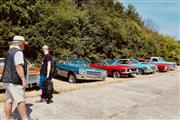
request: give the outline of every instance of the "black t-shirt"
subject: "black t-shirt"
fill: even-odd
[[[43,62],[41,66],[40,73],[41,74],[47,75],[47,65],[49,61],[51,61],[52,58],[50,54],[46,54],[44,57]]]

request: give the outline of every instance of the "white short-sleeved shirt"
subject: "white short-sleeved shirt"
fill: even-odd
[[[24,64],[24,59],[22,51],[19,51],[15,54],[14,59],[15,65]]]

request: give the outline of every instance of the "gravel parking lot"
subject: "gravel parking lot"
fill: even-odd
[[[54,81],[56,93],[60,93],[54,95],[54,102],[48,106],[46,103],[36,103],[34,102],[40,98],[38,97],[29,97],[32,96],[37,96],[41,93],[38,91],[31,91],[27,92],[27,106],[29,115],[33,118],[37,118],[40,120],[68,119],[121,119],[130,120],[139,119],[143,120],[148,119],[168,119],[166,120],[175,119],[180,119],[180,91],[179,93],[180,80],[179,76],[180,70],[180,66],[176,71],[172,71],[165,73],[158,73],[150,75],[137,76],[136,78],[125,78],[117,79],[109,78],[105,81],[82,82],[75,84],[70,84],[67,82],[56,79],[52,80]],[[14,108],[14,115],[18,118],[17,114],[17,110],[18,109]],[[1,103],[1,112],[3,107],[3,103]],[[0,114],[2,119],[4,114]]]
[[[65,92],[77,90],[84,88],[89,88],[99,86],[103,86],[103,85],[116,83],[129,81],[139,79],[146,77],[151,78],[149,77],[159,76],[165,73],[154,73],[156,74],[141,75],[135,76],[137,77],[127,78],[123,78],[115,79],[111,77],[106,78],[106,80],[104,81],[89,81],[85,80],[81,81],[83,80],[76,82],[78,83],[72,84],[74,83],[69,83],[68,84],[67,79],[60,77],[59,77],[55,79],[53,79],[53,80],[55,91],[55,92],[53,93],[58,94]],[[35,97],[40,96],[41,92],[40,93],[39,89],[33,88],[32,89],[28,89],[26,92],[26,96],[29,97]],[[3,98],[4,96],[3,85],[4,84],[0,83],[0,88],[2,92],[1,91],[0,98],[0,102],[2,102],[4,98]]]

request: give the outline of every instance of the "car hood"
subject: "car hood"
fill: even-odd
[[[145,68],[153,66],[154,66],[156,65],[152,64],[147,63],[149,64],[143,63],[138,63],[136,64],[125,64],[128,66],[135,66],[139,68]]]
[[[115,68],[123,69],[127,69],[138,68],[136,67],[131,65],[129,66],[122,64],[124,65],[120,64],[118,65],[108,65],[108,67]]]
[[[104,72],[106,70],[96,69],[98,68],[93,68],[88,65],[73,65],[75,66],[79,68],[79,69],[83,69],[87,70],[92,71]]]
[[[156,63],[165,64],[177,64],[174,62],[158,62]]]
[[[107,72],[105,70],[101,70],[96,68],[93,68],[87,65],[83,65],[73,64],[59,64],[58,67],[59,68],[67,69],[72,70],[78,72],[80,68],[81,69],[82,69],[90,71],[104,72]]]

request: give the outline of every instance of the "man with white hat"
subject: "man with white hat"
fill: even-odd
[[[5,109],[5,114],[6,120],[11,120],[13,119],[12,112],[12,106],[14,101],[16,101],[18,105],[18,109],[22,120],[29,120],[29,119],[26,112],[25,99],[25,87],[26,89],[28,85],[26,80],[27,66],[22,50],[23,51],[25,47],[25,45],[28,43],[24,40],[26,39],[22,36],[17,36],[16,34],[13,39],[12,44],[7,52],[5,56],[5,63],[4,70],[2,76],[2,80],[4,83],[6,91],[5,96],[5,101],[6,99],[4,111]]]

